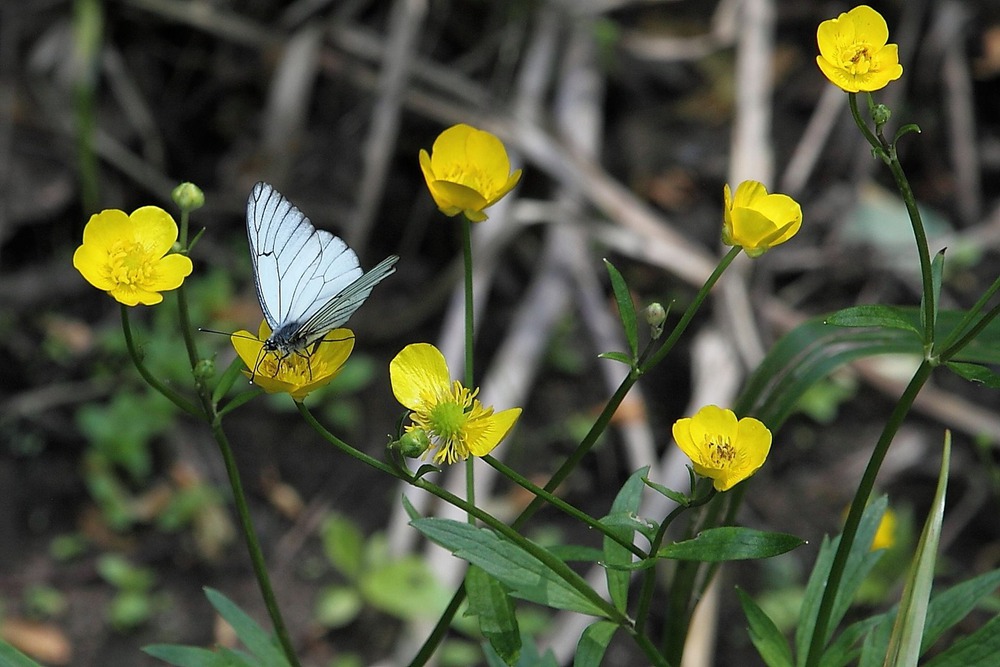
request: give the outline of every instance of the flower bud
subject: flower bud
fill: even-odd
[[[196,364],[193,371],[194,375],[197,380],[204,381],[209,379],[215,375],[216,369],[215,361],[212,359],[201,359]]]
[[[652,340],[658,339],[662,333],[667,314],[665,308],[658,302],[652,302],[645,310],[645,314],[646,320],[650,327],[651,335]]]
[[[390,447],[397,449],[402,455],[411,458],[417,458],[424,454],[431,445],[430,439],[427,433],[422,429],[414,429],[406,433],[400,438],[390,444]]]
[[[891,116],[891,111],[885,104],[876,104],[872,109],[872,117],[876,127],[880,127],[886,124]]]
[[[172,190],[172,199],[183,212],[190,212],[202,207],[205,200],[204,194],[200,188],[192,183],[188,182],[183,182]]]

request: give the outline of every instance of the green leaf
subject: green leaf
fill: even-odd
[[[873,304],[851,307],[838,311],[827,316],[826,323],[831,325],[845,327],[874,327],[912,331],[919,336],[920,332],[902,310],[893,306]]]
[[[638,353],[637,320],[634,305],[628,287],[620,273],[608,260],[603,259],[610,278],[613,291],[618,307],[628,345],[633,359],[637,359]]]
[[[444,611],[451,596],[438,581],[424,559],[415,555],[411,555],[376,567],[370,567],[362,575],[358,582],[362,595],[373,606],[391,615],[404,620],[414,620],[438,614]]]
[[[988,368],[977,364],[962,362],[956,362],[948,361],[945,365],[951,370],[961,377],[969,381],[982,384],[989,388],[996,389],[1000,389],[1000,376]]]
[[[217,405],[230,389],[238,378],[242,375],[242,370],[246,367],[240,357],[236,356],[220,378],[213,391],[212,396],[212,402]]]
[[[801,546],[805,542],[796,536],[741,527],[726,526],[706,529],[692,539],[673,543],[662,548],[655,555],[661,558],[707,562],[720,562],[736,560],[767,558],[782,554]]]
[[[147,654],[177,667],[257,667],[253,663],[246,661],[235,662],[226,655],[202,648],[164,644],[145,646],[141,650]]]
[[[911,123],[902,125],[896,132],[892,143],[895,144],[900,138],[906,134],[911,133],[921,133],[921,130],[918,125]]]
[[[551,650],[546,651],[545,655],[540,655],[536,645],[529,635],[521,638],[523,646],[520,657],[517,662],[515,667],[559,667],[559,666]],[[489,644],[484,646],[484,656],[489,667],[507,667],[507,664],[495,652]]]
[[[957,640],[943,652],[926,663],[924,667],[995,667],[1000,650],[1000,616],[995,616],[974,632]]]
[[[612,351],[598,354],[598,358],[617,361],[631,368],[634,363],[634,358],[623,352],[618,352]]]
[[[691,498],[686,494],[675,491],[657,483],[652,482],[648,478],[644,477],[643,482],[650,488],[671,500],[682,506],[686,506],[691,502]]]
[[[602,524],[606,525],[615,535],[624,540],[632,540],[638,519],[636,515],[639,507],[644,486],[642,478],[648,475],[649,465],[634,472],[624,484],[613,502],[609,516],[602,519]],[[631,565],[634,555],[623,546],[606,535],[603,539],[604,562],[608,565],[606,575],[610,597],[617,608],[622,611],[626,611],[629,584],[631,576],[629,572],[615,567]]]
[[[513,602],[502,584],[479,567],[471,565],[466,575],[465,583],[469,604],[469,613],[478,616],[480,630],[498,656],[509,666],[517,663],[522,647],[520,633]]]
[[[580,612],[600,617],[605,615],[600,608],[539,560],[520,547],[502,538],[491,531],[474,527],[468,523],[431,517],[414,520],[410,524],[432,541],[451,551],[454,555],[480,567],[506,585],[514,596],[554,608]]]
[[[931,265],[931,290],[933,297],[934,309],[932,313],[932,327],[936,327],[937,314],[940,309],[940,296],[944,269],[945,251],[943,247],[935,256],[932,260]],[[921,322],[923,325],[924,313],[924,300],[922,294],[920,311],[921,317]]]
[[[233,629],[238,637],[248,650],[264,664],[270,667],[288,667],[289,663],[282,652],[277,647],[272,640],[271,636],[267,633],[249,616],[234,603],[217,590],[206,587],[204,591],[213,607]]]
[[[0,664],[4,667],[42,667],[42,666],[2,640],[0,640]]]
[[[950,431],[946,431],[940,473],[935,496],[930,509],[904,589],[902,598],[890,641],[885,666],[890,667],[916,665],[920,656],[922,639],[932,585],[943,519],[950,461],[951,439]]]
[[[564,562],[600,562],[604,557],[604,552],[600,549],[578,545],[553,545],[546,548],[549,552]]]
[[[328,586],[320,591],[317,597],[314,608],[314,617],[316,622],[329,629],[341,628],[356,620],[364,605],[360,592],[352,586]]]
[[[792,667],[793,659],[790,647],[780,631],[771,619],[750,597],[745,591],[737,587],[737,592],[740,598],[740,602],[749,625],[748,631],[752,641],[763,661],[769,667]]]
[[[353,521],[342,515],[333,513],[323,521],[319,533],[324,553],[330,564],[349,580],[354,581],[360,577],[363,569],[364,536]]]
[[[984,598],[992,594],[1000,584],[1000,568],[953,586],[945,591],[937,594],[932,598],[924,631],[924,649],[928,648],[949,629],[961,620]]]
[[[577,667],[600,667],[603,657],[610,642],[618,628],[617,624],[607,621],[599,621],[588,626],[582,634],[578,643],[573,665]]]
[[[855,594],[865,578],[884,552],[871,552],[870,546],[887,505],[887,499],[883,496],[871,502],[865,509],[841,579],[840,588],[837,592],[829,625],[828,636],[823,639],[824,646],[846,613]],[[839,536],[832,540],[824,538],[805,591],[795,637],[796,654],[800,665],[806,657],[815,627],[816,617],[829,575],[833,559],[841,538]]]
[[[402,493],[401,497],[401,501],[405,511],[411,521],[422,517],[418,510],[414,507],[412,503],[406,495]]]

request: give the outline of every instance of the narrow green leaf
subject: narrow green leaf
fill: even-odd
[[[629,348],[633,359],[637,358],[638,354],[637,319],[634,305],[627,285],[621,274],[606,258],[604,262],[608,272]]]
[[[670,489],[667,487],[649,480],[648,478],[644,477],[643,482],[650,488],[680,505],[685,506],[689,504],[691,500],[689,495]]]
[[[217,405],[231,388],[237,379],[241,376],[244,364],[241,358],[236,356],[221,376],[212,393],[212,402]]]
[[[948,368],[961,377],[969,381],[982,384],[989,388],[996,389],[1000,389],[1000,376],[988,368],[977,364],[962,362],[954,362],[950,361],[945,364]]]
[[[900,309],[887,305],[873,304],[850,307],[828,315],[825,320],[827,324],[844,327],[876,327],[911,331],[919,336],[920,332]]]
[[[597,562],[603,560],[604,554],[602,550],[594,547],[589,547],[578,545],[553,545],[547,547],[548,551],[561,560],[565,562]]]
[[[364,565],[364,535],[353,521],[342,515],[333,513],[324,520],[319,532],[324,553],[330,564],[349,580],[354,581],[360,576]]]
[[[613,502],[609,516],[601,520],[615,535],[625,540],[632,540],[638,521],[637,514],[644,485],[642,478],[648,475],[649,467],[645,466],[633,473],[623,485]],[[631,576],[630,572],[615,566],[629,566],[633,560],[632,553],[614,540],[605,536],[603,540],[604,562],[607,566],[606,571],[607,584],[612,601],[619,610],[626,611],[628,591]]]
[[[634,363],[634,358],[623,352],[610,351],[610,352],[599,353],[598,358],[617,361],[631,368]]]
[[[205,586],[204,591],[210,602],[219,614],[226,620],[249,651],[266,665],[275,667],[288,666],[287,660],[283,654],[272,641],[271,636],[267,633],[249,616],[234,603],[217,590]]]
[[[899,611],[894,626],[885,663],[888,667],[916,666],[920,657],[922,638],[933,581],[944,511],[950,460],[951,439],[950,430],[945,432],[941,469],[935,496],[930,509],[904,589]]]
[[[651,541],[659,527],[658,523],[652,520],[641,517],[633,513],[620,513],[616,512],[601,519],[600,523],[604,526],[610,529],[618,529],[625,534],[631,535],[631,532],[638,532]]]
[[[932,598],[924,631],[924,651],[928,648],[948,630],[960,621],[986,597],[992,594],[1000,584],[1000,568],[955,585],[944,591],[937,594]]]
[[[540,655],[533,639],[529,636],[523,636],[522,641],[523,646],[520,657],[515,667],[559,667],[551,649]],[[485,644],[483,648],[488,667],[507,667],[506,663],[499,657],[490,645]]]
[[[943,652],[926,663],[924,667],[995,667],[1000,650],[1000,616],[995,616],[976,631],[957,640]]]
[[[752,641],[763,661],[769,667],[792,667],[793,659],[790,647],[781,632],[770,618],[750,597],[745,591],[737,587],[737,592],[740,598],[740,602],[749,625],[748,631]]]
[[[142,647],[142,651],[151,656],[177,667],[255,667],[252,663],[244,662],[234,662],[227,657],[217,652],[202,648],[163,644]],[[6,667],[7,663],[2,661],[4,655],[0,654],[0,661]],[[21,667],[16,662],[10,667]]]
[[[703,530],[693,539],[673,543],[662,548],[655,555],[660,558],[708,562],[720,562],[736,560],[767,558],[782,554],[792,550],[805,543],[801,538],[788,534],[763,531],[741,527],[726,526]]]
[[[509,666],[517,663],[522,647],[521,639],[514,604],[503,585],[479,567],[471,565],[466,573],[465,582],[469,605],[468,613],[478,617],[480,630],[498,656]]]
[[[0,640],[0,664],[4,667],[43,667],[4,641]]]
[[[600,667],[603,657],[610,642],[618,628],[617,624],[607,621],[599,621],[587,627],[582,634],[578,643],[573,665],[577,667]]]
[[[411,521],[421,518],[420,514],[406,495],[402,493],[401,497],[401,501],[405,511]]]
[[[599,617],[604,616],[602,610],[543,563],[520,547],[506,540],[489,530],[477,528],[465,522],[430,517],[412,521],[411,525],[432,541],[451,551],[456,556],[477,565],[506,585],[514,596],[551,607],[584,613]]]
[[[921,133],[921,130],[918,125],[911,123],[902,126],[898,129],[895,135],[893,141],[894,145],[900,138],[906,134],[911,133]]]

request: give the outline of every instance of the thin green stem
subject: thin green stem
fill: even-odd
[[[242,529],[254,572],[263,598],[273,624],[275,633],[289,662],[292,667],[301,667],[295,652],[287,629],[284,623],[268,574],[265,561],[250,515],[241,481],[232,450],[221,424],[221,419],[215,418],[211,425],[212,432],[222,455],[231,487],[239,521]]]
[[[309,424],[319,435],[345,453],[358,460],[370,464],[377,462],[375,467],[418,488],[428,492],[466,512],[509,540],[540,561],[603,613],[610,620],[622,626],[631,626],[631,620],[601,596],[578,574],[564,562],[547,550],[522,536],[516,530],[474,505],[425,479],[409,476],[401,469],[396,469],[358,450],[334,435],[318,422],[304,403],[296,402],[298,409]]]
[[[205,418],[205,413],[178,392],[160,381],[146,368],[141,355],[135,343],[128,312],[128,306],[121,304],[121,318],[123,331],[127,349],[134,365],[142,378],[152,387],[184,411],[198,418]]]
[[[867,140],[889,167],[908,213],[917,247],[921,271],[923,340],[925,355],[930,355],[934,346],[936,305],[933,284],[930,252],[926,233],[914,195],[900,163],[895,145],[886,140],[879,129],[877,134],[872,132],[858,110],[857,95],[852,92],[849,96],[849,104],[853,118]]]
[[[464,371],[465,387],[472,389],[474,385],[474,296],[473,273],[473,260],[471,234],[471,223],[466,216],[462,216],[462,233],[464,268]],[[465,462],[466,490],[466,496],[470,504],[475,505],[475,481],[474,458],[470,457]],[[475,523],[473,518],[470,514],[468,518],[470,523]]]
[[[623,538],[605,526],[598,520],[565,501],[539,487],[519,473],[492,456],[487,455],[482,457],[484,461],[510,480],[537,496],[542,498],[547,502],[566,514],[601,533],[619,544],[641,559],[648,558],[648,554],[630,540]]]
[[[945,349],[940,355],[941,360],[946,361],[951,359],[980,334],[997,316],[1000,312],[1000,303],[989,311],[967,332],[957,341]]]
[[[703,505],[712,499],[716,493],[714,487],[704,496],[694,500],[686,505],[680,505],[670,512],[661,524],[651,543],[649,556],[655,558],[657,552],[660,548],[670,524],[686,511]],[[643,631],[655,589],[656,567],[654,566],[645,571],[640,599],[636,615],[636,628],[639,633]]]
[[[817,667],[820,663],[830,630],[829,625],[835,600],[863,512],[870,499],[878,473],[895,435],[919,392],[930,376],[935,365],[926,358],[918,368],[896,404],[878,440],[853,500],[831,568],[817,615],[805,667]]]

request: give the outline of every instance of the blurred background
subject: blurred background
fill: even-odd
[[[263,624],[267,620],[235,522],[224,469],[207,428],[183,416],[141,382],[124,351],[117,304],[85,283],[70,262],[91,213],[156,204],[176,214],[168,193],[182,180],[204,188],[207,205],[192,215],[192,230],[205,230],[192,255],[196,272],[188,279],[195,325],[227,331],[259,324],[244,227],[245,198],[256,180],[272,182],[319,226],[346,238],[368,268],[392,252],[402,260],[350,323],[358,340],[344,375],[308,401],[334,433],[378,457],[403,413],[388,387],[387,361],[408,342],[429,341],[443,349],[457,378],[461,373],[460,227],[435,209],[416,159],[444,128],[462,121],[498,134],[525,177],[476,229],[477,377],[485,404],[525,408],[518,430],[495,453],[523,473],[544,482],[584,434],[625,371],[597,354],[625,348],[601,258],[609,257],[624,274],[638,305],[674,303],[669,328],[721,257],[722,185],[753,178],[800,201],[805,223],[795,240],[753,262],[737,262],[673,355],[638,385],[601,443],[560,491],[568,500],[599,517],[632,470],[651,464],[656,480],[684,490],[688,475],[670,440],[670,424],[704,403],[730,404],[774,340],[809,316],[860,303],[919,303],[918,265],[904,207],[851,121],[844,93],[827,83],[815,65],[817,25],[854,5],[783,0],[392,0],[27,0],[0,5],[0,597],[0,636],[48,665],[161,665],[138,650],[151,643],[225,644],[233,639],[217,621],[201,587],[217,587]],[[287,396],[261,397],[226,418],[283,612],[306,665],[406,664],[461,576],[460,561],[427,548],[405,524],[398,485],[329,448],[301,421]],[[1000,238],[1000,7],[990,1],[876,2],[900,48],[904,77],[876,95],[894,110],[890,128],[913,121],[924,131],[900,142],[903,160],[930,232],[932,252],[948,246],[943,307],[968,307],[997,276]],[[847,367],[803,396],[799,411],[777,434],[767,466],[749,484],[740,523],[800,535],[811,544],[781,559],[724,568],[701,664],[756,663],[732,589],[739,582],[792,625],[798,596],[822,535],[836,531],[882,425],[913,366],[910,359],[875,359]],[[943,580],[995,567],[998,555],[996,444],[1000,439],[997,395],[942,375],[927,389],[899,436],[878,483],[897,512],[900,553],[873,582],[865,601],[876,607],[898,596],[898,571],[932,494],[943,430],[953,429],[956,447],[941,566]],[[132,312],[148,363],[159,376],[184,388],[191,381],[170,294],[162,305]],[[580,634],[579,621],[526,606],[522,628],[566,663]],[[528,526],[533,540],[595,544],[596,539],[549,510]],[[496,516],[512,518],[528,499],[483,472],[480,499]],[[465,619],[442,650],[441,665],[482,664],[475,631]],[[234,356],[226,337],[202,333],[197,342],[222,370]],[[605,664],[641,664],[631,644],[614,642]],[[441,509],[407,491],[425,513]]]

